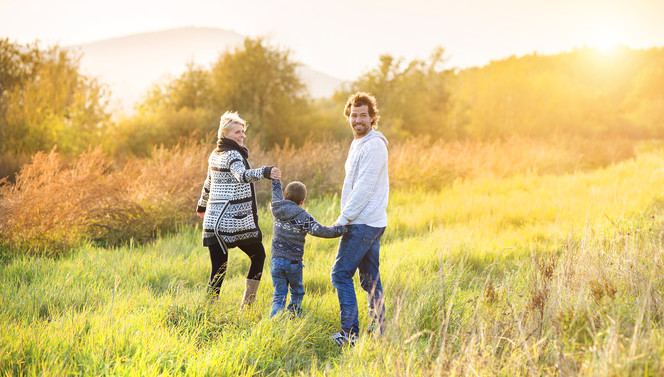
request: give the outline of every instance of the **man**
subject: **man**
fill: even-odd
[[[346,175],[344,181],[341,198],[341,213],[334,225],[346,225],[348,230],[341,238],[331,275],[332,282],[337,291],[340,308],[341,331],[332,335],[332,339],[339,345],[354,345],[359,333],[358,306],[353,283],[353,276],[358,268],[361,286],[368,294],[369,313],[371,320],[368,331],[380,334],[383,329],[385,314],[385,305],[379,270],[379,260],[380,240],[387,224],[387,216],[386,211],[389,195],[388,161],[387,140],[380,132],[375,130],[379,118],[375,97],[361,91],[350,96],[345,106],[344,113],[353,133],[354,139],[351,144],[345,166]]]

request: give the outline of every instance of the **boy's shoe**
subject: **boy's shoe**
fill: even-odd
[[[339,346],[353,346],[356,344],[357,340],[357,335],[353,334],[349,334],[342,330],[343,331],[335,333],[329,338]]]

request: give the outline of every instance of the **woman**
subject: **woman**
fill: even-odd
[[[236,112],[225,112],[221,118],[218,134],[217,148],[211,153],[208,162],[208,172],[198,204],[197,212],[199,217],[203,218],[203,244],[209,248],[212,269],[207,293],[213,298],[217,298],[226,272],[229,249],[237,246],[250,257],[251,263],[247,276],[242,306],[246,307],[252,304],[259,286],[265,257],[265,252],[262,242],[262,234],[258,224],[258,217],[254,186],[253,182],[264,178],[281,179],[280,170],[272,166],[265,166],[252,170],[247,160],[249,151],[244,146],[246,123]]]

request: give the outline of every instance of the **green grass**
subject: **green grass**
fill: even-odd
[[[608,168],[565,175],[524,174],[506,178],[479,178],[450,184],[435,192],[402,190],[391,193],[388,227],[381,250],[381,271],[387,299],[387,331],[380,339],[362,336],[356,348],[339,350],[326,339],[338,328],[338,304],[328,276],[338,241],[308,237],[305,255],[305,317],[297,319],[268,318],[272,291],[268,257],[256,305],[244,312],[239,306],[249,259],[238,249],[231,250],[227,275],[219,302],[207,305],[204,295],[209,266],[207,250],[201,246],[199,229],[187,228],[147,245],[108,249],[87,245],[62,258],[18,257],[4,261],[0,269],[0,375],[314,375],[337,376],[432,375],[661,375],[664,371],[664,299],[664,194],[664,152],[653,150]],[[332,224],[338,211],[338,197],[310,200],[304,205],[321,223]],[[271,218],[262,204],[261,223],[268,251],[271,239]],[[366,307],[365,295],[356,284],[360,308]],[[360,326],[366,326],[367,314],[361,309]]]

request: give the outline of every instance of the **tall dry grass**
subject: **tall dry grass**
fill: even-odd
[[[469,179],[489,176],[493,178],[507,177],[528,172],[543,174],[563,174],[581,170],[594,169],[634,157],[635,153],[635,142],[623,139],[605,139],[555,138],[548,140],[512,137],[503,141],[483,142],[459,141],[446,142],[442,140],[434,142],[428,139],[414,139],[401,143],[394,143],[389,150],[390,185],[396,189],[417,187],[427,189],[437,189],[458,179]]]
[[[103,155],[100,148],[92,149],[82,154],[70,164],[64,164],[60,155],[54,150],[49,153],[37,153],[29,164],[25,165],[17,176],[15,185],[6,183],[0,187],[0,231],[3,253],[21,253],[45,255],[58,255],[66,253],[71,247],[86,241],[97,241],[107,245],[115,245],[132,241],[140,242],[150,240],[162,232],[175,230],[176,226],[193,221],[194,195],[193,186],[180,184],[197,180],[204,164],[200,155],[192,156],[191,152],[198,148],[191,146],[177,146],[171,149],[155,148],[152,158],[131,160],[123,169],[113,169],[111,161]]]
[[[156,147],[150,157],[131,159],[119,168],[97,148],[82,154],[70,163],[64,163],[57,151],[36,154],[28,165],[24,165],[13,184],[6,181],[0,187],[0,248],[3,254],[17,254],[61,255],[80,242],[93,241],[108,245],[116,245],[131,241],[144,242],[184,225],[197,223],[194,211],[206,173],[208,157],[214,146],[188,140],[170,148]],[[526,172],[557,174],[604,166],[634,156],[634,145],[624,140],[557,139],[548,141],[514,138],[504,141],[487,143],[416,140],[394,142],[389,146],[391,187],[395,189],[410,188],[439,189],[456,180],[490,176],[503,177]],[[249,143],[251,166],[274,165],[282,169],[284,182],[299,180],[307,185],[310,198],[339,193],[344,175],[344,163],[349,142],[319,142],[308,140],[300,148],[288,144],[269,150],[260,149],[256,141]],[[258,201],[262,203],[270,199],[270,185],[265,182],[257,182],[256,187]]]

